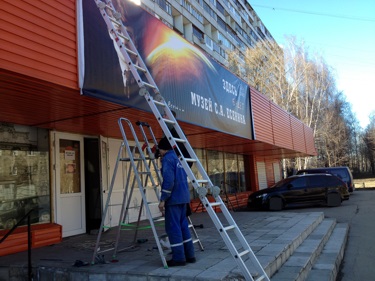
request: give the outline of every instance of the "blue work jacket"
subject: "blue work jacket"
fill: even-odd
[[[187,179],[187,175],[173,150],[169,150],[162,158],[162,167],[161,171],[163,179],[162,185],[161,196],[160,200],[165,201],[165,205],[172,205],[190,203],[190,194]]]

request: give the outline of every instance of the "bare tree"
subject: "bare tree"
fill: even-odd
[[[373,112],[370,117],[370,124],[366,127],[363,138],[367,149],[367,159],[369,160],[372,174],[375,175],[375,112]]]
[[[337,90],[333,70],[329,67],[321,56],[317,54],[311,55],[303,42],[297,42],[296,38],[290,37],[284,47],[280,48],[277,44],[260,42],[253,48],[248,49],[244,57],[240,59],[240,54],[231,52],[228,53],[229,63],[229,68],[281,107],[295,116],[313,129],[319,156],[313,158],[309,157],[285,160],[286,169],[291,167],[299,169],[309,166],[324,166],[349,165],[355,142],[356,122],[350,106],[346,101],[344,95]]]

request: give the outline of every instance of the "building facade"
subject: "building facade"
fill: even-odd
[[[2,107],[0,117],[0,228],[9,229],[30,210],[36,208],[38,212],[33,212],[32,224],[55,223],[61,225],[63,237],[89,232],[99,228],[119,147],[122,141],[117,121],[120,117],[126,117],[134,123],[140,120],[150,124],[158,138],[163,135],[155,118],[149,111],[84,94],[81,84],[83,59],[80,53],[81,35],[79,26],[83,8],[91,0],[73,1],[14,1],[6,0],[0,13],[2,21],[0,28],[0,103]],[[312,130],[263,96],[249,85],[249,117],[247,123],[252,136],[244,138],[240,133],[229,133],[214,125],[206,126],[190,120],[189,114],[181,113],[180,124],[190,142],[214,183],[229,193],[248,193],[268,186],[281,178],[280,160],[285,158],[316,155]],[[251,46],[252,42],[272,37],[254,14],[249,3],[226,1],[196,1],[168,2],[159,0],[155,2],[142,2],[144,6],[166,24],[185,38],[188,44],[207,52],[215,61],[225,65],[225,53],[222,47]],[[129,180],[128,167],[124,163],[115,181],[113,198],[107,220],[110,225],[118,224],[119,203],[121,205],[125,182]],[[137,219],[141,198],[135,195],[127,221],[131,222]],[[98,42],[92,41],[85,44],[96,48]],[[193,201],[196,194],[192,191]],[[96,25],[91,28],[96,32]]]

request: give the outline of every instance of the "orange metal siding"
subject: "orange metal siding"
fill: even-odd
[[[268,143],[274,143],[273,137],[272,126],[272,121],[270,111],[270,101],[266,99],[266,97],[260,93],[255,90],[251,88],[251,101],[253,116],[253,120],[255,136],[256,140]]]
[[[317,154],[314,141],[314,133],[312,129],[310,127],[304,126],[304,133],[306,145],[306,153],[307,153],[311,155],[317,155]]]
[[[273,128],[274,140],[274,144],[278,146],[290,149],[293,149],[293,142],[290,123],[289,114],[280,108],[280,107],[273,103],[271,103],[272,122]]]
[[[304,133],[304,129],[305,125],[299,120],[295,117],[294,116],[290,116],[291,125],[294,150],[301,151],[306,151],[306,146]]]
[[[40,1],[30,0],[17,1],[9,0],[3,0],[0,14],[2,21],[0,27],[0,31],[2,40],[0,52],[0,64],[2,68],[18,73],[43,80],[72,88],[78,88],[76,40],[76,9],[74,0],[64,0],[58,1],[44,0]]]
[[[299,120],[279,107],[278,105],[268,100],[265,96],[251,87],[251,101],[255,136],[255,140],[265,143],[272,144],[283,149],[288,149],[305,154],[316,155],[313,136],[313,130],[305,125]],[[285,158],[289,157],[288,152],[282,156]]]

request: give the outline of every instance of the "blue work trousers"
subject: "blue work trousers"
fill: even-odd
[[[195,257],[194,248],[193,242],[191,236],[186,215],[186,204],[179,204],[175,205],[165,205],[165,229],[168,236],[171,247],[172,253],[172,260],[177,261],[186,261],[187,258],[191,258]]]

